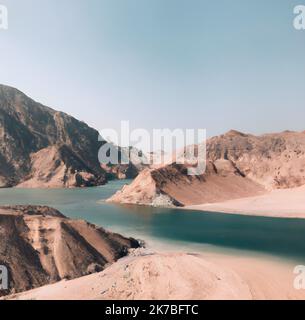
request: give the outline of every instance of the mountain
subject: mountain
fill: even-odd
[[[268,190],[299,187],[305,184],[305,136],[304,132],[285,131],[281,133],[274,133],[257,136],[242,133],[232,130],[226,134],[218,137],[211,138],[207,144],[207,153],[208,159],[213,161],[217,159],[227,159],[233,162],[238,169],[248,178],[261,184]]]
[[[138,173],[137,169],[131,164],[123,167],[115,166],[102,168],[98,160],[98,150],[105,142],[98,139],[99,135],[97,131],[91,128],[83,122],[79,121],[63,112],[59,112],[34,101],[18,90],[4,85],[0,85],[0,187],[10,187],[14,186],[25,187],[79,187],[100,185],[106,183],[109,178],[126,177],[135,177]]]
[[[226,134],[208,139],[206,144],[207,156],[207,168],[204,174],[197,176],[191,176],[187,174],[187,164],[172,163],[155,169],[147,169],[140,173],[133,183],[125,187],[108,200],[109,202],[130,203],[149,205],[182,206],[221,202],[234,199],[256,196],[275,189],[295,188],[305,184],[305,133],[285,131],[281,133],[267,134],[260,136],[256,136],[232,130]],[[186,152],[186,148],[182,153]]]
[[[111,233],[81,220],[70,220],[56,210],[48,207],[34,206],[11,206],[9,207],[0,207],[0,265],[7,266],[9,273],[9,290],[3,294],[13,293],[27,290],[44,285],[56,282],[62,279],[70,279],[79,277],[103,270],[109,264],[126,255],[129,248],[139,246],[138,242],[132,238],[128,239],[117,234]]]

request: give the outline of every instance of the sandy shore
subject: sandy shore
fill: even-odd
[[[294,289],[293,284],[294,276],[293,271],[294,263],[283,263],[255,257],[242,257],[220,254],[210,254],[206,255],[187,253],[142,253],[137,256],[129,256],[120,260],[102,272],[69,281],[63,281],[16,295],[10,297],[10,299],[27,300],[43,300],[47,299],[56,300],[71,300],[75,299],[88,300],[102,300],[121,299],[125,300],[142,299],[189,299],[218,300],[227,299],[231,300],[238,299],[248,300],[271,299],[305,299],[305,291]]]
[[[207,204],[187,206],[182,209],[184,209],[226,213],[251,215],[275,217],[290,218],[305,218],[305,186],[292,189],[287,189],[275,190],[269,193],[262,195],[253,197],[237,199],[218,203]]]

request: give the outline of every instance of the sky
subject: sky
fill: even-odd
[[[132,128],[160,129],[165,128],[178,128],[207,129],[208,136],[221,134],[231,129],[257,134],[290,130],[305,130],[305,31],[298,31],[293,28],[294,10],[295,5],[305,4],[304,0],[155,0],[0,0],[0,4],[7,5],[9,14],[9,27],[7,31],[0,30],[0,83],[16,87],[37,101],[72,115],[99,130],[106,128],[119,129],[121,120],[129,120]]]

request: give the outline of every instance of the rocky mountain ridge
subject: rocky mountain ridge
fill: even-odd
[[[57,111],[36,102],[15,88],[0,85],[0,187],[11,187],[15,186],[31,188],[38,187],[77,187],[94,186],[104,184],[110,179],[117,178],[134,178],[138,173],[138,168],[132,164],[125,166],[101,166],[98,159],[98,150],[106,142],[99,138],[99,133],[88,125],[62,112]]]
[[[206,161],[207,167],[205,174],[197,176],[191,176],[187,174],[188,164],[171,163],[154,169],[149,169],[142,171],[132,184],[123,188],[108,200],[109,202],[151,205],[180,206],[221,202],[234,199],[256,196],[275,189],[288,188],[295,188],[305,184],[305,132],[296,132],[286,131],[281,133],[267,134],[260,136],[256,136],[232,130],[226,134],[208,139],[206,145],[207,157]],[[188,151],[181,151],[180,157]]]

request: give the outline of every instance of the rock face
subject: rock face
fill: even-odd
[[[305,184],[305,137],[304,133],[288,131],[272,134],[267,134],[260,136],[245,134],[235,131],[231,131],[226,134],[218,137],[211,138],[207,144],[207,156],[209,160],[213,161],[217,159],[227,159],[233,162],[236,167],[248,178],[261,184],[269,190],[275,189],[299,187]]]
[[[0,85],[0,187],[10,187],[14,186],[27,187],[79,187],[100,185],[105,183],[108,178],[118,178],[120,170],[115,166],[109,169],[106,165],[103,170],[98,159],[98,152],[104,141],[98,141],[99,133],[82,122],[66,114],[44,106],[34,101],[16,89]],[[132,178],[138,173],[137,169],[128,165],[124,168],[127,178],[130,171]],[[115,171],[110,177],[108,170]]]
[[[16,89],[0,85],[0,122],[1,126],[0,135],[0,187],[18,186],[40,187],[45,185],[51,187],[70,187],[102,184],[106,182],[106,173],[101,168],[97,157],[100,144],[98,142],[98,132],[83,123],[64,113],[56,111],[37,103]]]
[[[173,206],[182,206],[194,204],[210,203],[243,197],[248,197],[260,194],[264,192],[264,188],[258,184],[244,177],[229,161],[224,160],[220,160],[213,163],[209,163],[205,174],[198,176],[192,176],[187,174],[187,167],[184,165],[173,164],[157,169],[149,169],[142,171],[132,184],[124,186],[122,190],[118,192],[107,201],[109,202],[172,207]],[[220,168],[224,165],[230,169],[223,170]]]
[[[187,176],[187,166],[174,163],[155,169],[148,169],[142,172],[131,185],[125,187],[107,201],[111,202],[141,204],[148,205],[170,205],[179,206],[221,202],[229,200],[259,195],[271,190],[281,188],[294,188],[305,184],[305,133],[287,132],[257,136],[244,134],[236,131],[231,131],[226,134],[207,140],[207,168],[205,174],[198,176]]]
[[[56,210],[48,207],[30,206],[12,206],[8,207],[0,207],[0,265],[7,266],[9,273],[9,290],[0,292],[0,295],[23,291],[58,281],[62,279],[71,279],[103,270],[107,264],[112,263],[126,254],[129,248],[135,248],[139,246],[137,240],[125,238],[117,234],[111,233],[81,220],[70,220]]]

